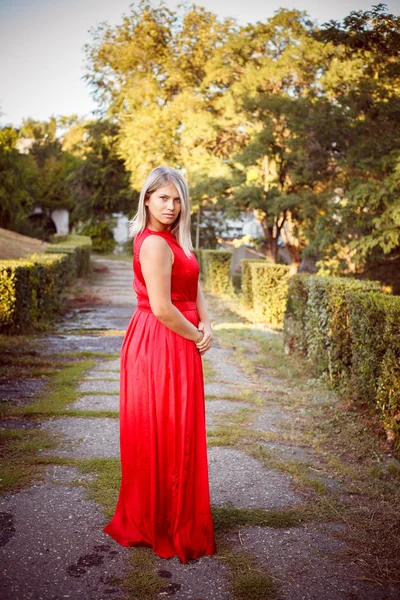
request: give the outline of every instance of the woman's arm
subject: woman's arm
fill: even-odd
[[[203,334],[171,303],[171,274],[172,268],[171,251],[167,242],[161,237],[154,235],[150,235],[144,240],[141,246],[139,254],[139,259],[149,298],[150,306],[153,313],[163,324],[173,331],[190,340],[196,342],[203,338]]]
[[[197,347],[201,355],[205,353],[212,346],[213,333],[210,320],[207,311],[207,307],[205,299],[201,288],[200,281],[198,281],[198,290],[196,302],[196,305],[200,319],[198,326],[198,330],[204,333],[203,339],[196,343],[196,347]]]

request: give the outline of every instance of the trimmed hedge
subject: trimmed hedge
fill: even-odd
[[[88,275],[90,271],[90,257],[92,249],[92,242],[89,236],[73,234],[68,234],[66,238],[51,244],[46,248],[46,253],[64,253],[73,255],[73,263],[74,273],[76,277],[80,277]]]
[[[279,265],[262,260],[256,259],[242,259],[242,300],[246,307],[252,309],[256,317],[268,323],[276,325],[282,324],[285,312],[288,294],[288,284],[290,276],[290,268],[286,265]]]
[[[232,293],[232,283],[230,273],[232,253],[228,251],[220,250],[214,250],[202,249],[200,255],[200,266],[203,280],[208,289],[214,293]]]
[[[308,290],[306,286],[306,280],[312,275],[307,273],[301,273],[291,277],[289,281],[287,303],[284,318],[284,332],[285,346],[290,350],[295,347],[301,354],[306,355],[307,349],[306,324],[305,318],[306,316],[306,308],[308,297]]]
[[[307,353],[308,357],[315,367],[318,374],[328,372],[331,380],[336,385],[340,379],[347,377],[351,362],[351,344],[349,322],[350,318],[351,292],[375,290],[380,290],[380,282],[320,276],[314,276],[306,279],[306,286],[308,294],[305,319],[306,327]]]
[[[288,293],[288,283],[290,276],[290,268],[285,265],[262,264],[258,263],[251,263],[250,268],[252,281],[253,303],[253,308],[255,315],[271,324],[278,325],[282,324],[284,316]]]
[[[284,322],[284,334],[285,344],[291,348],[296,348],[306,355],[314,367],[317,375],[328,373],[332,382],[337,385],[341,379],[347,377],[351,362],[351,345],[349,331],[349,326],[351,299],[351,293],[359,291],[380,290],[380,282],[304,274],[297,274],[292,276],[289,286],[289,293]]]
[[[256,259],[242,259],[241,263],[242,275],[242,285],[241,283],[242,300],[246,307],[253,308],[253,300],[252,277],[252,272],[249,266],[254,263],[266,264],[266,260]]]
[[[378,412],[386,430],[389,439],[394,442],[400,447],[400,297],[371,292],[354,294],[352,299],[350,325],[352,344],[352,362],[350,380],[352,398],[359,402],[366,402]]]
[[[385,294],[380,291],[380,282],[298,274],[292,277],[289,286],[289,295],[284,324],[285,345],[300,350],[312,364],[317,375],[328,374],[334,387],[344,388],[353,401],[366,404],[379,415],[389,441],[400,450],[400,297]]]
[[[381,367],[381,363],[387,349],[384,335],[387,301],[392,298],[378,292],[357,292],[352,294],[348,301],[350,305],[350,334],[352,345],[351,368],[352,398],[359,401],[365,401],[373,405],[375,404],[377,389],[377,383]]]
[[[63,242],[49,247],[46,254],[34,254],[24,259],[0,261],[0,333],[20,333],[30,330],[40,328],[44,323],[52,320],[62,307],[62,294],[65,289],[76,277],[87,273],[89,269],[91,241],[86,238],[82,241],[82,236],[71,236],[67,243]]]

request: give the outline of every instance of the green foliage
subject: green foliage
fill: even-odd
[[[114,212],[122,212],[126,214],[132,211],[134,207],[132,191],[129,184],[129,175],[121,158],[118,153],[118,137],[119,129],[117,125],[107,120],[89,121],[81,126],[80,134],[84,141],[79,147],[78,155],[84,154],[77,167],[68,177],[68,181],[74,193],[75,202],[70,221],[75,224],[79,221],[102,222]],[[94,241],[96,246],[101,247],[101,240]],[[106,231],[104,230],[108,243],[110,239]],[[100,236],[103,225],[100,223]],[[99,237],[94,233],[93,238]],[[73,151],[75,146],[71,145]]]
[[[73,234],[69,234],[61,237],[53,236],[52,241],[54,242],[46,248],[46,253],[65,253],[73,255],[73,277],[83,277],[89,274],[90,270],[90,255],[93,248],[92,242],[89,236]]]
[[[265,260],[255,259],[244,259],[241,261],[242,273],[242,285],[241,283],[242,300],[245,306],[249,308],[253,308],[253,298],[252,275],[252,270],[250,269],[250,265],[255,262],[259,262],[261,264],[265,264]]]
[[[367,403],[373,408],[378,410],[390,439],[397,440],[396,444],[400,447],[400,297],[370,292],[353,294],[350,315],[350,324],[352,343],[351,389],[352,397],[355,401]]]
[[[265,322],[275,325],[281,325],[283,321],[288,292],[288,283],[290,275],[290,268],[285,265],[275,265],[256,261],[250,263],[249,267],[251,272],[253,306],[253,310],[256,315]]]
[[[352,12],[340,23],[333,21],[319,28],[304,11],[283,9],[264,21],[240,27],[233,18],[219,22],[213,13],[194,5],[180,13],[141,0],[117,27],[101,26],[94,34],[93,44],[86,46],[89,68],[87,77],[110,114],[119,123],[118,152],[131,172],[131,184],[138,190],[148,172],[158,164],[170,164],[186,171],[195,208],[215,206],[231,217],[241,210],[253,211],[263,227],[266,257],[276,263],[278,235],[282,235],[294,266],[299,265],[301,253],[309,244],[335,275],[354,273],[354,263],[361,272],[369,256],[393,250],[399,243],[399,194],[398,173],[400,129],[398,115],[398,92],[399,70],[397,58],[399,18],[387,13],[384,4],[367,11]]]
[[[0,129],[0,227],[10,229],[17,229],[19,224],[33,207],[34,203],[33,186],[38,176],[36,164],[32,157],[28,155],[21,154],[16,147],[18,136],[17,130],[9,126]]]
[[[51,322],[63,307],[63,293],[68,285],[76,276],[80,276],[88,272],[88,262],[90,258],[90,240],[74,237],[63,244],[57,244],[47,249],[48,253],[44,254],[33,254],[25,259],[0,261],[0,295],[2,299],[0,306],[0,331],[7,334],[22,333],[42,328],[46,323]]]
[[[312,275],[305,273],[298,273],[291,277],[289,281],[287,303],[284,318],[284,340],[290,349],[296,348],[301,353],[305,355],[307,350],[306,327],[306,310],[308,298],[307,279]]]
[[[116,242],[110,224],[106,219],[101,221],[93,221],[90,223],[83,225],[80,229],[80,234],[91,237],[93,251],[101,253],[112,253],[116,246]]]
[[[204,283],[210,291],[214,293],[229,293],[232,289],[232,283],[230,275],[230,272],[232,253],[227,251],[219,250],[209,250],[203,249],[201,252],[201,266]]]
[[[307,299],[305,319],[306,329],[307,355],[317,374],[327,373],[334,385],[338,385],[342,378],[346,378],[351,362],[351,343],[349,323],[349,317],[348,291],[381,289],[379,282],[362,281],[348,278],[340,278],[313,276],[306,279]]]
[[[331,59],[320,81],[323,94],[335,108],[340,120],[331,121],[332,126],[336,128],[335,159],[338,169],[334,182],[340,192],[340,200],[325,214],[320,215],[320,222],[316,227],[323,233],[319,237],[319,246],[325,258],[336,258],[338,248],[346,247],[346,254],[361,272],[376,255],[388,255],[400,245],[400,204],[399,165],[400,125],[398,92],[400,80],[400,65],[398,58],[400,17],[387,13],[385,4],[378,4],[368,11],[353,11],[340,23],[332,21],[322,29],[315,32],[314,37],[332,47]],[[330,239],[323,239],[325,232],[332,232]]]
[[[69,183],[70,174],[79,166],[79,161],[72,155],[62,150],[62,143],[57,137],[57,120],[54,116],[47,121],[38,121],[31,119],[25,119],[19,132],[19,137],[22,142],[27,141],[31,142],[29,148],[29,155],[35,162],[37,173],[34,184],[31,189],[36,205],[41,207],[49,215],[52,210],[61,208],[72,209],[74,202],[72,189]]]
[[[275,325],[281,325],[283,321],[286,307],[288,292],[288,283],[290,279],[290,268],[286,265],[277,265],[265,260],[253,259],[243,259],[241,262],[242,266],[241,289],[241,302],[246,308],[251,309],[256,317],[264,322]]]

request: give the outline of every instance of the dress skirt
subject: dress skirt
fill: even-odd
[[[190,559],[216,553],[216,548],[210,504],[206,436],[204,386],[201,356],[193,342],[167,328],[151,311],[138,308],[132,316],[121,347],[120,376],[120,449],[122,480],[115,515],[103,530],[123,546],[149,546],[159,556],[166,559],[177,555],[184,564]],[[181,310],[189,321],[197,327],[199,320],[197,309]]]

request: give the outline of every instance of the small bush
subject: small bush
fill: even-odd
[[[205,284],[210,291],[214,293],[229,293],[233,291],[233,288],[230,273],[232,253],[228,251],[218,250],[211,250],[205,249],[201,251],[201,262],[200,266]]]
[[[112,225],[106,220],[97,221],[83,225],[80,230],[80,234],[91,237],[92,242],[92,251],[100,253],[112,253],[117,245],[112,229]]]
[[[24,333],[30,330],[41,329],[45,323],[51,321],[62,308],[63,300],[63,292],[76,276],[81,276],[89,272],[91,243],[90,239],[80,236],[68,236],[67,240],[47,247],[45,254],[34,254],[24,259],[0,261],[0,333]]]

